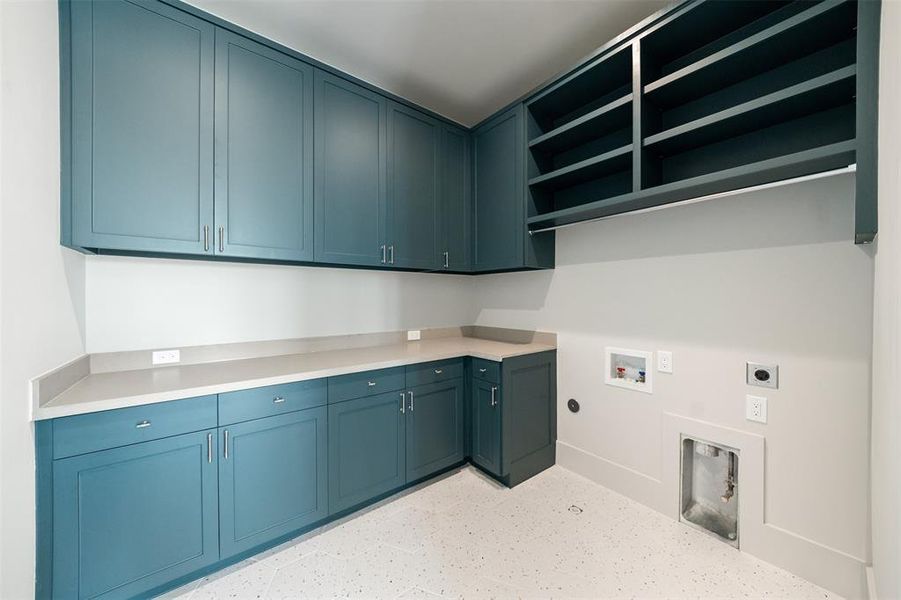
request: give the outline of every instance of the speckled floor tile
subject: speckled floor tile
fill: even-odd
[[[564,469],[555,466],[510,491],[470,466],[381,502],[372,507],[176,591],[165,597],[192,600],[204,598],[380,598],[428,599],[657,598],[835,600],[839,597],[769,564],[760,561]]]

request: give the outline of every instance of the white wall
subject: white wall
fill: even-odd
[[[676,465],[662,462],[670,449],[661,447],[666,412],[766,436],[765,505],[766,525],[810,542],[804,546],[850,562],[848,573],[860,575],[868,557],[868,497],[869,413],[873,261],[867,248],[853,246],[853,176],[846,175],[767,191],[568,228],[557,232],[557,267],[554,271],[479,277],[479,325],[545,329],[558,332],[559,441],[598,463],[591,476],[604,471],[601,482],[666,512],[677,496],[663,484]],[[653,396],[614,388],[603,384],[603,349],[607,345],[674,352],[674,375],[656,374]],[[743,379],[746,360],[771,361],[780,365],[780,390],[747,387]],[[769,424],[763,425],[744,420],[744,403],[747,392],[769,397]],[[576,397],[583,406],[577,415],[566,410],[564,401]],[[791,567],[774,554],[761,557]],[[825,572],[819,582],[838,586]],[[856,579],[840,591],[860,589]]]
[[[901,2],[884,2],[882,13],[879,154],[879,229],[875,267],[875,286],[872,429],[872,523],[873,565],[877,597],[886,600],[901,597],[901,518],[898,511],[901,506],[901,209],[898,204],[901,193],[901,149],[897,146],[901,133],[901,81],[898,58],[901,54]]]
[[[59,132],[57,6],[53,0],[0,2],[0,78],[3,84],[0,99],[0,287],[0,599],[30,598],[33,594],[34,560],[34,486],[33,431],[28,419],[28,379],[83,353],[84,261],[81,256],[59,246]]]
[[[469,324],[475,319],[475,307],[471,293],[473,277],[415,273],[387,273],[382,271],[134,258],[88,257],[86,269],[87,307],[87,352],[100,352],[342,334],[361,333]]]

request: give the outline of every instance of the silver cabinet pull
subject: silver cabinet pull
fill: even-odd
[[[209,251],[209,226],[204,224],[203,229],[203,242],[204,252]]]
[[[447,269],[449,268],[449,253],[450,252],[446,251],[443,253],[444,259],[444,268]]]
[[[401,404],[400,402],[401,407],[400,410],[401,414],[405,414],[405,396],[406,396],[404,392],[400,393]]]
[[[387,248],[385,244],[380,245],[381,255],[381,263],[384,264],[387,262]]]
[[[146,428],[151,426],[151,421],[147,420],[143,420],[139,422],[134,426],[138,429],[141,429]]]
[[[283,403],[287,400],[284,397],[278,396],[273,399],[273,403],[277,404],[282,403]]]
[[[368,387],[372,387],[376,386],[376,382],[374,381],[368,381],[367,383]]]
[[[412,413],[413,412],[414,408],[414,401],[413,392],[411,391],[407,393],[409,393],[409,400],[410,400],[409,405],[409,409]]]
[[[219,236],[219,252],[224,252],[224,226],[220,226],[218,230]]]
[[[393,244],[388,247],[389,251],[389,264],[394,264],[395,260],[394,258],[395,254],[395,248]]]
[[[212,445],[212,438],[213,434],[208,432],[207,437],[207,457],[208,463],[212,463],[213,454]]]
[[[491,390],[491,406],[495,406],[497,405],[496,396],[497,387],[492,385]]]
[[[487,368],[480,368],[479,371],[480,373],[484,373],[487,372]]]
[[[229,457],[229,450],[228,446],[229,438],[229,434],[228,430],[224,430],[224,458],[227,460]]]
[[[436,374],[442,374],[443,372],[443,370],[441,369],[435,369],[434,372]]]

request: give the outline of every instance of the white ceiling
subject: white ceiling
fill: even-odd
[[[191,4],[340,69],[463,124],[471,126],[532,89],[652,13],[670,3],[666,0],[188,0]]]

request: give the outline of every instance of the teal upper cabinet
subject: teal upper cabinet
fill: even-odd
[[[53,461],[53,598],[128,598],[145,596],[153,589],[216,562],[219,558],[215,430],[208,430],[96,452]]]
[[[315,86],[315,260],[319,262],[351,265],[377,266],[388,263],[386,235],[387,221],[387,99],[338,77],[316,70]]]
[[[447,125],[442,126],[440,205],[439,252],[440,266],[447,270],[467,272],[471,267],[472,190],[471,185],[471,139],[467,131]]]
[[[388,116],[388,181],[389,215],[388,262],[402,268],[438,269],[438,226],[439,204],[438,178],[441,126],[438,121],[420,112],[390,101]]]
[[[516,107],[486,122],[474,133],[475,194],[474,271],[489,271],[515,268],[523,264],[523,238],[525,231],[523,220],[524,197],[523,144],[523,123],[521,107]]]
[[[71,223],[71,244],[87,248],[196,254],[211,253],[210,235],[213,222],[213,92],[214,26],[163,3],[150,0],[141,3],[124,1],[108,2],[71,2],[71,135],[64,156],[71,150],[71,208],[64,203],[63,223]],[[65,200],[68,183],[63,181]]]
[[[409,400],[406,428],[406,463],[407,483],[422,478],[463,461],[464,407],[464,387],[462,378],[453,379],[414,387],[408,392]]]
[[[216,29],[215,122],[215,250],[217,254],[266,259],[304,261],[313,261],[313,68],[298,60],[225,30]]]
[[[327,407],[314,408],[250,421],[221,428],[220,442],[225,444],[219,460],[220,545],[223,558],[239,553],[328,517],[327,478]]]

